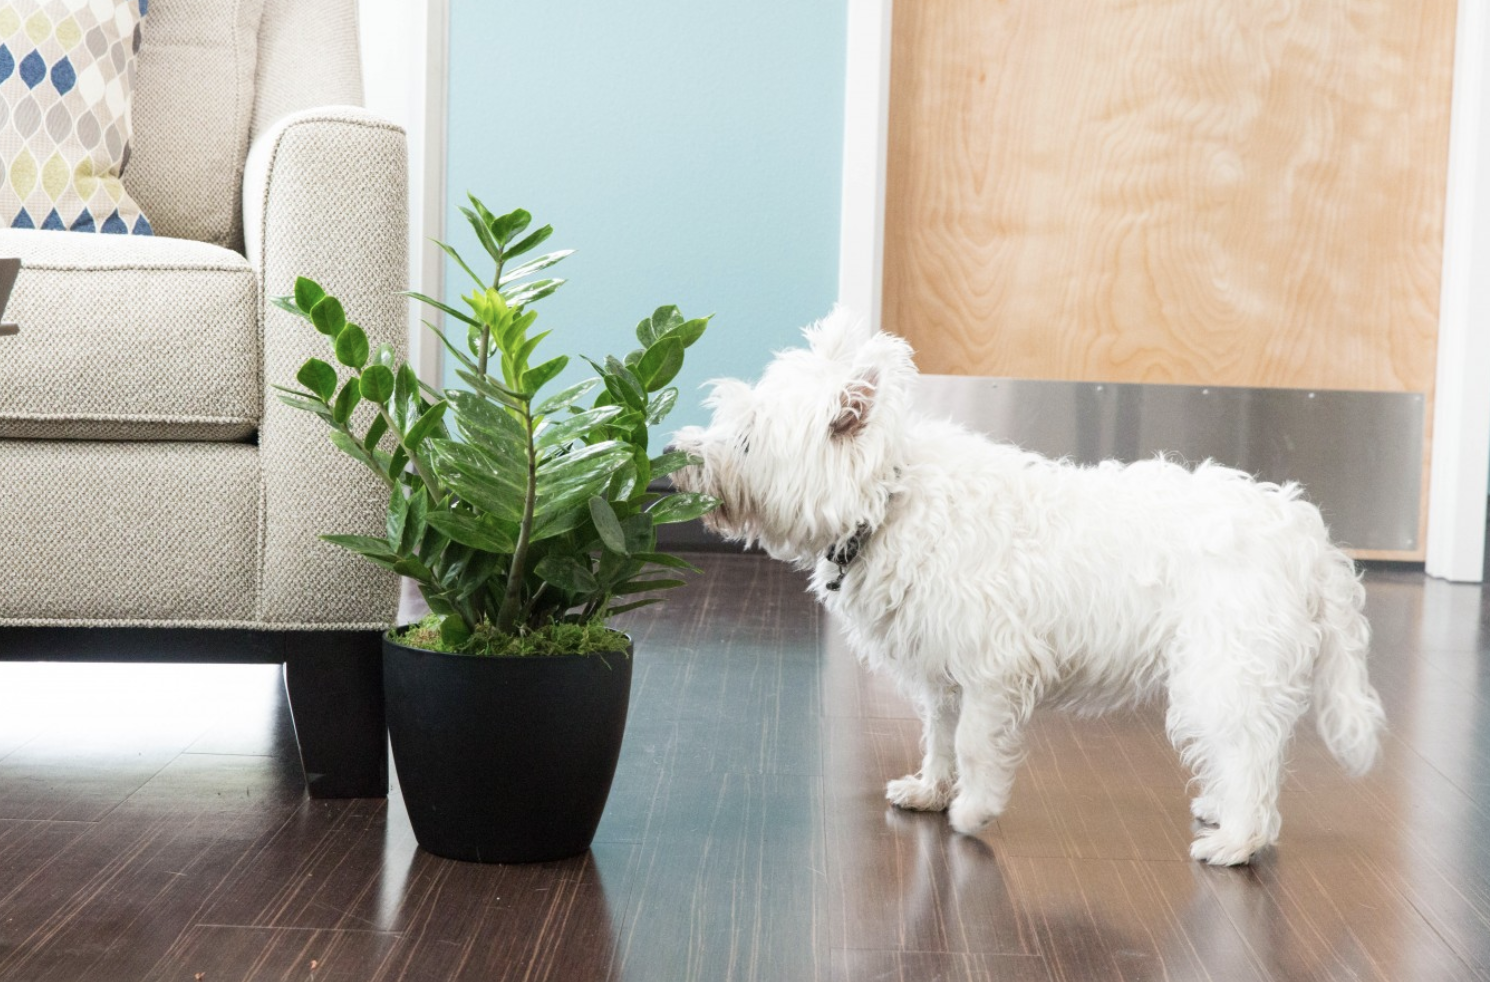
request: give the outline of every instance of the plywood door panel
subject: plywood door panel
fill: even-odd
[[[1319,0],[1285,3],[1250,0],[905,0],[894,5],[884,281],[884,326],[912,340],[923,372],[1084,380],[1431,392],[1434,368],[1454,21],[1453,0]]]

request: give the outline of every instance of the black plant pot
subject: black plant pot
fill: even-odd
[[[624,654],[544,657],[486,657],[454,655],[404,646],[384,636],[384,674],[387,720],[401,790],[419,846],[436,855],[467,861],[511,863],[554,860],[588,850],[605,806],[622,743],[629,700],[632,663],[630,646]]]

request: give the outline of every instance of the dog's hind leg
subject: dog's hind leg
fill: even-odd
[[[1203,830],[1192,845],[1191,857],[1215,865],[1247,864],[1256,852],[1276,841],[1281,823],[1277,803],[1287,742],[1304,706],[1286,689],[1247,673],[1218,671],[1236,663],[1229,659],[1211,657],[1204,678],[1182,678],[1171,682],[1168,726],[1195,769],[1202,791],[1192,804],[1193,814],[1216,827]]]
[[[895,807],[920,811],[944,811],[951,800],[956,779],[955,734],[959,716],[958,692],[955,687],[930,687],[916,696],[916,702],[922,725],[923,762],[919,773],[887,782],[886,797]]]
[[[1023,729],[1031,708],[1002,690],[984,688],[975,690],[964,688],[955,739],[958,774],[957,792],[949,811],[949,821],[956,832],[972,835],[984,828],[1004,810],[1012,784],[1015,770],[1023,758]]]

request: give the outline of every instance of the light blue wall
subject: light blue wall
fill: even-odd
[[[483,255],[457,209],[469,189],[498,213],[520,206],[557,230],[545,247],[579,250],[554,270],[570,282],[539,306],[539,324],[555,331],[542,350],[602,357],[632,350],[636,322],[659,305],[676,302],[686,316],[717,315],[677,381],[681,398],[666,428],[705,421],[698,383],[721,374],[755,378],[773,350],[796,343],[800,327],[827,312],[837,293],[846,0],[634,0],[624,3],[571,0],[452,0],[447,237],[465,256]],[[469,279],[451,264],[446,289],[467,289]]]

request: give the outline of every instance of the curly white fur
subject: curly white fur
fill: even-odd
[[[1373,765],[1384,716],[1365,669],[1370,628],[1361,612],[1364,594],[1350,559],[1330,542],[1318,509],[1300,498],[1298,486],[1262,483],[1209,461],[1192,470],[1164,459],[1083,468],[993,442],[952,424],[918,416],[907,405],[915,371],[906,342],[868,328],[841,307],[805,332],[810,347],[779,353],[755,387],[732,379],[714,383],[712,425],[681,430],[675,443],[703,460],[675,476],[681,486],[722,498],[710,524],[729,538],[761,544],[773,556],[813,570],[812,590],[838,616],[864,663],[893,677],[921,711],[924,759],[920,773],[889,782],[886,795],[897,807],[948,811],[955,830],[974,834],[1004,809],[1022,751],[1022,728],[1039,703],[1095,714],[1165,694],[1168,734],[1198,778],[1195,815],[1208,824],[1191,847],[1193,857],[1215,864],[1241,864],[1279,836],[1277,798],[1287,741],[1313,697],[1321,736],[1348,771],[1361,774]],[[842,569],[825,557],[864,528],[872,529],[860,553]]]

